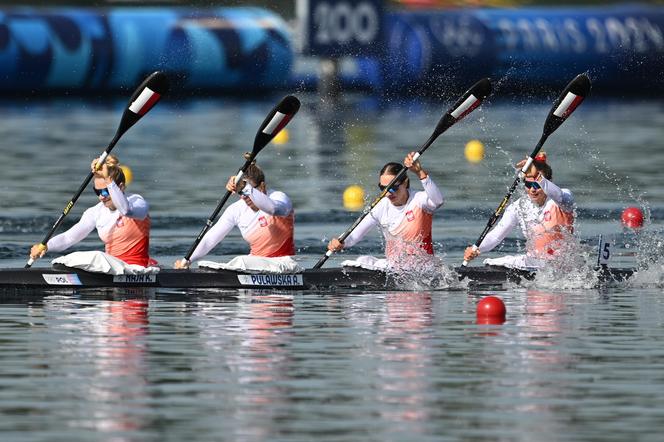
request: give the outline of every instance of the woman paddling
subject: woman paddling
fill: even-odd
[[[250,244],[250,256],[271,258],[295,255],[294,236],[294,211],[291,201],[285,193],[279,191],[267,190],[264,173],[257,165],[251,164],[247,169],[240,183],[235,184],[235,176],[230,177],[226,186],[227,191],[238,193],[240,200],[230,205],[224,212],[217,223],[207,232],[192,254],[190,262],[182,259],[175,262],[174,267],[178,269],[188,268],[192,262],[197,260],[208,254],[216,245],[220,243],[235,226],[239,228],[243,238]]]
[[[360,259],[375,267],[393,267],[396,263],[409,255],[433,255],[432,232],[432,224],[433,212],[443,204],[444,200],[442,193],[422,166],[419,160],[412,160],[416,152],[411,152],[405,157],[403,165],[398,163],[388,163],[380,170],[379,187],[382,191],[401,170],[405,167],[417,176],[425,190],[416,192],[410,189],[410,182],[407,176],[400,182],[395,183],[389,190],[386,199],[381,200],[361,222],[353,232],[348,235],[343,243],[334,237],[328,244],[328,250],[335,251],[351,247],[356,244],[375,226],[381,226],[386,242],[385,252],[387,260]]]
[[[46,252],[61,252],[84,239],[96,228],[100,237],[105,244],[106,253],[125,262],[146,267],[149,262],[149,238],[151,221],[149,215],[149,206],[143,197],[137,194],[125,195],[126,179],[116,156],[109,155],[102,166],[97,170],[97,159],[92,161],[91,167],[94,174],[93,189],[100,202],[85,211],[78,222],[68,230],[50,239],[45,247],[40,244],[33,245],[29,256],[34,259],[43,257]]]
[[[524,186],[528,197],[522,197],[510,204],[497,224],[484,239],[478,249],[467,247],[464,253],[464,259],[470,261],[483,253],[494,249],[518,224],[526,238],[526,254],[485,260],[484,264],[524,269],[541,268],[550,260],[559,255],[567,236],[573,233],[575,203],[572,192],[568,189],[561,188],[552,182],[552,169],[547,163],[547,158],[545,152],[539,152],[525,176]],[[521,169],[527,160],[523,160],[516,165],[517,169]]]

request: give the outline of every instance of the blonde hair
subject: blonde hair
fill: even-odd
[[[263,172],[261,168],[257,166],[254,159],[248,167],[244,174],[244,178],[252,181],[254,187],[257,187],[266,180]],[[245,153],[244,156],[247,161],[251,157],[251,153]]]
[[[109,177],[118,185],[126,185],[126,179],[123,171],[120,165],[119,160],[116,156],[111,154],[106,157],[105,163],[108,169]]]

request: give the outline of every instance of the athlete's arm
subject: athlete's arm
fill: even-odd
[[[107,187],[113,204],[120,213],[121,215],[140,220],[144,219],[148,216],[149,208],[148,204],[143,197],[135,194],[131,196],[131,199],[128,199],[124,192],[119,187],[115,182],[111,182]]]
[[[556,184],[542,176],[538,181],[545,194],[560,206],[561,209],[568,212],[574,210],[574,197],[572,193],[569,189],[563,189],[557,186]]]
[[[286,216],[290,215],[293,209],[292,203],[285,193],[278,191],[271,192],[269,196],[249,184],[248,183],[242,193],[250,198],[257,207],[264,212],[270,215],[277,216]]]
[[[89,235],[96,228],[95,216],[94,212],[97,206],[95,206],[86,210],[79,221],[66,231],[53,237],[48,241],[47,246],[48,251],[59,252],[67,249],[73,245],[81,241]]]
[[[427,199],[424,206],[428,211],[433,212],[444,203],[444,197],[441,191],[428,174],[423,180],[422,178],[421,182],[427,197]]]
[[[191,262],[195,261],[205,256],[224,239],[237,223],[235,219],[234,208],[236,206],[231,206],[223,213],[218,222],[214,224],[212,228],[206,233],[192,254],[190,261]]]
[[[378,223],[376,216],[375,218],[374,210],[366,216],[364,218],[352,232],[348,235],[344,241],[344,248],[348,248],[353,246],[365,237]]]
[[[479,247],[479,251],[482,253],[490,251],[500,244],[503,240],[518,223],[518,217],[516,211],[516,207],[513,203],[508,206],[501,218],[495,226],[486,236]]]

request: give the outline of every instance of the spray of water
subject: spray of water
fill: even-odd
[[[459,281],[458,276],[451,266],[446,265],[443,258],[430,254],[420,246],[420,241],[407,241],[401,238],[386,233],[392,252],[388,256],[388,273],[400,289],[417,290],[442,289],[446,290],[463,288],[467,286],[467,281]]]

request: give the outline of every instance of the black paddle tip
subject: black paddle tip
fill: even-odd
[[[277,111],[289,115],[293,115],[298,112],[301,104],[298,98],[292,95],[287,95],[289,96],[284,97],[281,101],[277,106]]]
[[[491,82],[489,78],[483,78],[473,85],[470,91],[474,96],[482,100],[486,98],[489,94],[490,95],[493,89]]]
[[[570,92],[576,95],[580,96],[585,97],[589,94],[591,87],[591,81],[587,73],[581,73],[574,78],[568,85],[566,89]]]
[[[142,86],[150,88],[153,91],[161,95],[163,95],[167,93],[170,87],[170,83],[167,75],[163,72],[159,71],[155,71],[147,77]],[[138,88],[141,90],[144,88]]]

